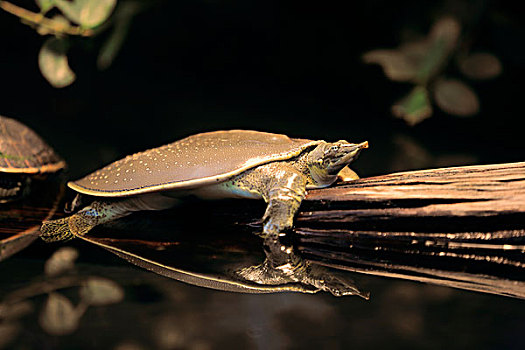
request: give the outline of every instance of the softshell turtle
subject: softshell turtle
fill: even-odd
[[[95,197],[93,202],[73,215],[65,218],[44,222],[41,230],[43,238],[48,241],[67,239],[85,234],[95,226],[120,218],[136,211],[166,209],[175,205],[181,196],[194,195],[203,199],[238,197],[243,198],[263,198],[268,204],[263,219],[263,231],[264,245],[267,258],[264,264],[241,271],[240,276],[264,284],[279,284],[291,282],[299,282],[332,292],[337,295],[354,293],[354,289],[347,286],[345,282],[332,280],[325,274],[318,271],[314,273],[292,249],[281,244],[279,236],[292,227],[294,217],[309,188],[326,187],[335,182],[341,170],[345,177],[353,177],[353,172],[345,167],[358,156],[362,149],[369,147],[367,142],[356,144],[342,140],[332,143],[303,139],[290,138],[286,135],[244,130],[233,130],[203,133],[191,136],[170,144],[128,156],[78,180],[68,183],[69,187],[83,195]]]
[[[18,198],[23,194],[27,193],[31,177],[40,174],[52,173],[65,168],[65,161],[59,157],[50,146],[37,135],[33,130],[21,123],[11,118],[0,116],[0,203],[12,200]]]

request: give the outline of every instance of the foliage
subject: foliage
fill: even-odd
[[[69,65],[67,54],[72,46],[86,44],[78,37],[87,37],[92,39],[112,27],[112,31],[100,48],[97,63],[99,69],[105,69],[112,63],[123,43],[132,19],[143,6],[136,0],[120,1],[117,7],[117,0],[35,0],[41,12],[33,12],[6,1],[0,0],[0,8],[20,18],[21,22],[34,28],[37,33],[44,36],[50,35],[54,36],[44,41],[38,57],[38,64],[43,76],[53,87],[60,88],[68,86],[74,82],[77,77]]]
[[[454,56],[461,72],[470,79],[489,79],[498,76],[501,71],[501,64],[496,57],[488,53],[468,53],[460,49],[460,45],[462,37],[461,26],[457,19],[450,17],[442,17],[434,24],[427,36],[421,39],[405,42],[395,49],[380,49],[367,52],[362,57],[365,63],[380,64],[385,74],[390,80],[400,82],[408,82],[415,85],[411,92],[393,105],[392,112],[396,117],[403,118],[409,125],[415,125],[432,115],[431,99],[444,111],[453,115],[467,117],[476,114],[479,110],[479,102],[476,93],[465,83],[457,79],[446,78],[443,73]]]

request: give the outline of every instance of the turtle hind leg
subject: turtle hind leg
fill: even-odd
[[[75,214],[65,218],[54,220],[44,222],[41,228],[41,235],[42,239],[49,242],[72,239],[76,236],[83,236],[93,228],[98,225],[106,223],[126,216],[136,211],[147,210],[160,210],[170,208],[179,200],[155,194],[148,194],[140,196],[120,200],[106,201],[95,201]]]

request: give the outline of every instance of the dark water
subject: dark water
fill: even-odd
[[[69,60],[78,77],[75,85],[61,90],[52,89],[41,77],[36,63],[41,37],[0,12],[0,29],[6,34],[2,39],[0,114],[24,121],[46,139],[69,162],[67,177],[75,179],[127,154],[170,142],[198,131],[241,128],[278,132],[306,138],[369,140],[371,146],[354,165],[361,177],[401,170],[465,164],[499,163],[523,160],[521,83],[525,75],[525,52],[520,40],[525,32],[510,2],[476,2],[471,17],[474,49],[493,52],[502,60],[503,74],[493,81],[471,82],[481,100],[481,113],[474,118],[456,118],[436,110],[434,116],[412,129],[389,115],[389,106],[411,88],[407,84],[389,82],[377,66],[364,66],[358,57],[366,50],[398,45],[403,30],[425,32],[445,3],[366,1],[347,11],[342,2],[328,5],[284,5],[279,2],[165,2],[136,17],[126,43],[114,64],[105,73],[95,70],[96,52],[88,45],[75,47]],[[29,248],[0,264],[0,297],[41,278],[45,260],[60,246],[74,246],[79,252],[75,273],[82,276],[95,275],[112,279],[124,287],[125,297],[122,303],[88,309],[80,321],[78,330],[67,336],[49,336],[39,327],[37,314],[45,299],[35,298],[36,310],[24,318],[13,348],[206,349],[233,348],[275,349],[284,348],[424,348],[522,349],[524,345],[525,307],[522,300],[392,279],[360,275],[354,277],[361,287],[372,292],[369,302],[356,297],[336,298],[328,294],[306,295],[295,294],[245,295],[209,290],[188,285],[136,268],[99,248],[80,241],[50,244],[38,241]],[[63,291],[74,303],[78,302],[77,289]],[[197,230],[188,230],[187,234],[199,245]],[[446,2],[461,13],[463,2]],[[451,67],[444,73],[455,77],[459,72]]]

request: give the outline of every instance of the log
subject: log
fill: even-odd
[[[367,178],[325,189],[310,191],[297,218],[294,230],[298,237],[297,245],[305,257],[321,264],[350,271],[436,283],[461,288],[525,298],[525,162],[514,163],[446,168],[404,172]]]

